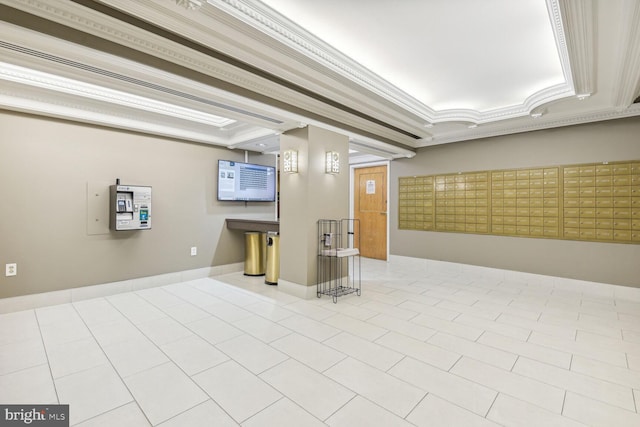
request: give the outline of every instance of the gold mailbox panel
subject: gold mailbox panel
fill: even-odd
[[[437,231],[451,231],[487,234],[490,227],[488,223],[489,209],[488,172],[464,173],[434,176],[435,215],[436,227]]]
[[[578,240],[640,244],[640,160],[621,162],[609,162],[523,169],[482,171],[399,178],[399,229],[419,230]]]

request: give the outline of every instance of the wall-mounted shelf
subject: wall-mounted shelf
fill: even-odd
[[[258,220],[246,219],[242,219],[226,218],[226,224],[227,228],[233,230],[251,231],[266,232],[279,232],[279,221]]]

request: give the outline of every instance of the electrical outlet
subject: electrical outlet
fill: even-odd
[[[12,276],[16,276],[17,274],[17,264],[15,263],[7,263],[6,266],[5,274],[7,277]]]
[[[197,254],[197,247],[191,247],[191,256],[196,256]]]

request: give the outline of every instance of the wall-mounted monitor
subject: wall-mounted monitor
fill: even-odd
[[[238,162],[226,160],[218,160],[218,174],[217,199],[220,201],[241,201],[274,202],[276,199],[276,172],[275,167],[262,165]]]

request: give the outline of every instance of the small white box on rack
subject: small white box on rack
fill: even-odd
[[[335,249],[322,250],[322,255],[327,256],[343,257],[359,255],[359,249],[357,248],[339,248]]]

